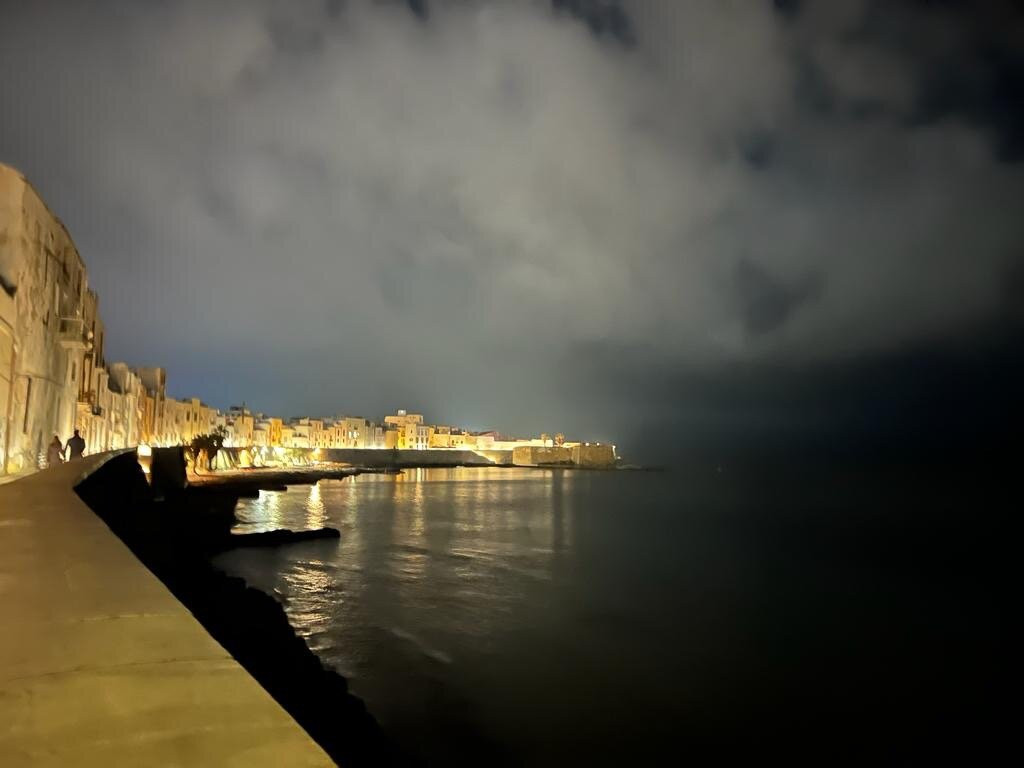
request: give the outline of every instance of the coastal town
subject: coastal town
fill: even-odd
[[[493,430],[473,431],[456,426],[427,423],[423,414],[399,410],[378,420],[357,416],[307,417],[272,416],[241,404],[222,410],[206,404],[199,397],[177,398],[168,395],[168,372],[165,368],[107,361],[98,294],[90,288],[85,264],[67,230],[21,173],[0,163],[0,476],[16,476],[47,466],[47,449],[55,437],[66,442],[77,430],[87,455],[134,447],[188,446],[198,436],[217,434],[226,448],[238,448],[246,463],[292,450],[314,452],[335,449],[473,452],[497,463],[611,466],[616,462],[615,446],[566,440],[560,432],[528,438],[512,438]]]

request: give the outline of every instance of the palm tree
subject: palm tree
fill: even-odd
[[[214,461],[218,453],[223,446],[227,431],[222,427],[217,427],[213,432],[194,436],[189,445],[189,449],[194,467],[197,471],[200,465],[200,455],[204,456],[204,469],[210,472],[213,468]]]

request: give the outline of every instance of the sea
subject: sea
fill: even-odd
[[[342,537],[263,549],[239,549],[220,556],[216,564],[281,601],[294,628],[323,662],[344,676],[410,765],[674,765],[740,755],[809,758],[820,765],[920,758],[927,753],[993,744],[1001,719],[991,702],[1000,680],[1005,615],[987,581],[1003,576],[977,552],[993,543],[967,513],[959,483],[946,486],[931,473],[897,470],[706,466],[662,471],[602,471],[513,468],[429,468],[322,481],[239,501],[237,532],[336,527]]]

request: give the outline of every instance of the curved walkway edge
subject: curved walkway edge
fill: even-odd
[[[209,634],[73,491],[77,484],[116,454],[105,454],[62,465],[0,486],[0,763],[5,767],[46,765],[275,766],[318,766],[334,764],[315,742]]]

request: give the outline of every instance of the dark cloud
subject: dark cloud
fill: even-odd
[[[632,45],[635,41],[631,22],[626,12],[617,0],[551,0],[552,5],[556,10],[566,12],[585,22],[593,33],[599,37],[607,36],[624,45]]]
[[[778,280],[756,263],[743,258],[737,265],[735,273],[735,287],[745,328],[751,334],[769,333],[781,327],[799,307],[818,296],[822,288],[821,276],[815,273],[804,275],[789,285]]]
[[[415,15],[421,19],[425,19],[428,17],[429,9],[428,0],[406,0],[409,8]]]
[[[869,2],[843,3],[839,6],[854,9],[846,13],[842,36],[846,48],[874,52],[876,56],[897,56],[899,67],[912,84],[911,99],[897,114],[918,125],[954,119],[962,119],[987,132],[1000,159],[1012,162],[1019,161],[1024,151],[1024,114],[1020,106],[1024,101],[1024,45],[1019,4],[997,0],[943,0],[939,2],[889,2],[873,0]],[[804,73],[808,99],[820,106],[832,104],[830,94],[822,90],[827,77],[813,71]],[[788,19],[799,22],[802,3],[783,2],[775,4]],[[858,109],[869,112],[885,105],[862,95]]]
[[[435,419],[528,432],[560,429],[596,439],[697,424],[772,423],[803,424],[797,381],[825,383],[813,372],[846,369],[855,388],[874,385],[854,371],[897,359],[1006,333],[1020,318],[1006,281],[1020,272],[1023,225],[1012,201],[1024,198],[1024,173],[1019,163],[1022,26],[1010,3],[799,3],[569,2],[258,2],[77,3],[40,1],[5,6],[0,36],[0,159],[23,169],[69,226],[99,288],[112,356],[169,366],[173,390],[224,405],[239,400],[285,414],[347,410],[375,416],[400,405],[424,409]],[[736,378],[790,383],[768,409],[737,406],[735,419],[715,398]],[[718,383],[636,395],[650,379]]]

